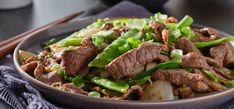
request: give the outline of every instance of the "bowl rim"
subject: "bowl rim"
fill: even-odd
[[[15,64],[16,69],[21,76],[27,81],[31,84],[32,83],[43,88],[43,89],[47,89],[50,91],[54,91],[65,94],[68,96],[81,97],[85,100],[97,102],[102,103],[111,103],[118,104],[137,105],[143,105],[141,104],[148,105],[154,105],[161,104],[159,105],[174,104],[189,103],[199,101],[206,101],[210,99],[213,99],[218,98],[218,97],[227,95],[232,94],[234,93],[234,88],[229,88],[223,91],[219,92],[210,93],[204,96],[194,97],[195,98],[190,98],[175,100],[157,101],[140,101],[122,100],[115,100],[109,99],[97,98],[79,94],[76,94],[64,91],[50,86],[34,78],[27,73],[23,70],[21,69],[18,58],[18,53],[22,45],[27,42],[30,38],[35,36],[36,34],[33,35],[26,38],[18,44],[14,51],[13,56],[14,66]],[[60,26],[65,26],[70,23],[78,23],[79,21],[78,19],[77,21],[66,23],[68,24],[60,24]],[[194,27],[209,27],[198,24],[193,24]],[[230,35],[226,33],[217,29],[222,35],[227,36],[229,36]],[[45,30],[40,33],[46,32],[48,30]],[[122,17],[115,17],[118,18],[124,18]],[[123,17],[126,18],[130,18],[128,17]],[[87,18],[83,18],[81,19],[85,19]],[[88,16],[87,19],[89,18]],[[52,27],[51,29],[53,29]]]

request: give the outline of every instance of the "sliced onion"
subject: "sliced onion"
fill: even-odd
[[[160,81],[156,81],[151,84],[150,84],[147,86],[146,86],[143,94],[141,98],[140,99],[140,100],[145,101],[155,101],[170,100],[174,100],[173,88],[170,82],[166,81],[164,81],[158,80]]]

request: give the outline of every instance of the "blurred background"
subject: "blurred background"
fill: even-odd
[[[84,10],[86,13],[81,16],[82,17],[93,15],[97,14],[111,7],[116,4],[123,0],[0,0],[0,41],[14,36],[18,34],[26,31],[32,28],[35,28],[62,17],[72,13]],[[180,19],[187,14],[191,16],[195,19],[195,23],[210,26],[231,34],[234,34],[234,0],[128,0],[133,2],[144,6],[148,10],[153,13],[154,13],[159,11],[176,17]],[[22,5],[18,6],[18,9],[10,9],[13,8],[17,8],[18,5]],[[21,7],[25,5],[29,5],[25,7]],[[29,2],[32,1],[32,3]]]
[[[0,0],[0,41],[4,40],[26,31],[30,29],[38,27],[46,24],[67,15],[84,10],[86,13],[79,17],[84,17],[98,14],[99,13],[108,9],[122,1],[123,0]],[[196,23],[216,28],[228,33],[234,35],[234,0],[128,0],[134,3],[144,6],[149,12],[154,13],[159,12],[165,13],[171,16],[175,16],[176,18],[180,19],[187,14],[193,17]],[[0,101],[0,109],[9,108],[9,107]]]

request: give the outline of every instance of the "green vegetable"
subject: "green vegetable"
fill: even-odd
[[[147,23],[148,22],[144,19],[129,19],[126,23],[126,25],[130,28],[135,28],[140,29],[144,28],[144,27]]]
[[[228,36],[230,37],[226,37],[219,39],[211,41],[203,42],[196,42],[195,45],[196,47],[201,48],[210,46],[215,45],[219,43],[229,41],[234,40],[234,36]]]
[[[105,21],[103,19],[98,19],[97,21],[86,27],[89,28],[99,28],[103,26],[101,25],[105,24]]]
[[[132,47],[130,48],[136,48],[143,42],[139,39],[131,38],[128,38],[127,40],[128,44]]]
[[[120,28],[122,25],[122,23],[118,20],[114,21],[113,22],[113,26],[116,28]]]
[[[127,43],[125,44],[124,45],[119,47],[118,49],[122,54],[132,49],[132,47],[128,44]]]
[[[186,71],[192,73],[193,69],[194,68],[185,68]]]
[[[88,93],[88,96],[99,98],[101,97],[100,93],[99,93],[95,91],[92,91]]]
[[[175,49],[171,51],[170,57],[173,59],[181,59],[183,55],[183,51],[179,49]]]
[[[193,21],[192,17],[191,17],[187,15],[178,23],[178,26],[177,24],[176,28],[181,29],[185,27],[189,27],[193,22]]]
[[[122,80],[115,81],[113,80],[101,77],[100,77],[94,76],[96,77],[93,77],[90,79],[91,81],[92,82],[108,89],[123,93],[124,93],[128,90],[129,86],[128,83]]]
[[[177,38],[178,39],[181,35],[181,34],[180,30],[176,28],[177,29],[171,30],[170,31],[169,44],[171,45],[175,45],[174,44]]]
[[[234,87],[234,80],[230,80],[232,81],[229,81],[225,84],[226,86],[232,88],[230,87]]]
[[[123,52],[119,50],[119,47],[127,43],[127,39],[131,37],[138,39],[140,39],[142,35],[142,33],[137,29],[133,29],[131,30],[130,30],[123,35],[119,37],[111,43],[108,47],[104,49],[104,51],[97,55],[97,56],[94,60],[89,63],[89,67],[94,67],[103,68],[110,62],[114,59],[121,55],[122,53],[123,55]]]
[[[177,24],[178,23],[167,23],[166,25],[166,29],[172,30],[176,28]]]
[[[182,34],[186,37],[190,39],[194,38],[196,36],[192,29],[189,27],[185,27],[181,29]]]
[[[147,71],[142,74],[135,76],[137,77],[132,78],[132,80],[138,80],[150,75],[156,71],[160,69],[171,69],[178,68],[181,62],[180,60],[172,60],[168,61],[164,63],[157,64],[156,66],[151,69]]]
[[[221,82],[220,78],[217,77],[214,72],[211,71],[206,69],[201,70],[212,80],[216,82]]]
[[[132,84],[142,85],[148,82],[151,82],[151,76],[146,76],[146,77],[139,79],[130,81],[131,85]]]
[[[166,14],[162,14],[159,12],[154,15],[155,20],[161,23],[165,23],[165,22],[168,17]]]
[[[97,33],[92,35],[92,39],[94,44],[96,45],[94,46],[100,47],[103,43],[105,38],[106,40],[108,36],[109,37],[112,37],[114,33],[112,30],[110,31],[101,31]],[[114,39],[112,38],[111,38],[112,40]]]
[[[43,43],[42,44],[43,47],[48,47],[48,46],[53,44],[57,42],[58,41],[54,38],[50,39],[50,40]]]
[[[144,41],[151,41],[149,40],[161,41],[161,39],[155,39],[154,35],[155,35],[153,31],[149,26],[150,25],[145,25],[144,30],[145,32]]]
[[[57,45],[64,47],[73,46],[79,46],[81,41],[84,39],[82,37],[78,37],[74,38],[76,37],[72,38],[68,37],[69,38],[66,38],[58,42],[57,41]]]
[[[72,83],[77,86],[80,86],[81,83],[84,82],[83,77],[79,75],[76,76],[76,77],[72,79]]]

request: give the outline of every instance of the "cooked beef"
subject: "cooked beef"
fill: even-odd
[[[67,84],[63,84],[63,86],[62,86],[65,91],[73,93],[77,93],[85,95],[87,95],[87,92],[83,90],[78,87],[77,87],[72,83],[65,83]]]
[[[160,54],[157,59],[160,63],[163,63],[169,61],[170,59],[168,56]]]
[[[157,40],[162,40],[162,38],[161,34],[164,29],[165,29],[165,25],[164,25],[161,23],[155,21],[151,21],[149,24],[149,27],[153,30],[154,34],[154,38]]]
[[[183,50],[183,53],[186,54],[190,52],[195,52],[199,54],[201,54],[199,50],[200,49],[197,49],[195,45],[189,40],[185,38],[179,38],[181,39],[177,39],[175,45],[176,48],[179,49]]]
[[[120,98],[124,100],[129,99],[133,99],[137,97],[138,98],[140,98],[142,96],[143,92],[143,88],[142,87],[138,85],[135,85],[133,86]]]
[[[169,17],[166,19],[166,23],[177,23],[179,21],[174,17]]]
[[[209,65],[207,63],[205,58],[201,55],[197,53],[193,52],[192,52],[190,53],[189,53],[185,55],[182,57],[182,61],[181,66],[184,68],[195,68],[199,69],[202,68],[209,69]]]
[[[230,74],[228,74],[222,71],[221,69],[217,68],[213,68],[215,72],[222,76],[223,77],[227,79],[234,80],[234,75]]]
[[[182,98],[189,98],[194,97],[195,94],[194,93],[191,88],[185,85],[183,86],[179,88],[178,87],[179,96]]]
[[[204,77],[204,78],[203,82],[210,86],[210,88],[211,88],[215,91],[221,91],[227,88],[225,88],[225,87],[220,84],[216,82],[214,82],[211,80],[205,77],[207,76],[203,74],[205,73],[202,73],[202,71],[198,69],[193,69],[193,73],[200,74]],[[215,74],[217,77],[221,78],[223,78],[219,76],[221,75]],[[212,70],[211,68],[210,70]]]
[[[221,68],[222,66],[223,65],[216,60],[209,57],[205,57],[207,64],[214,67]]]
[[[212,28],[208,27],[208,28],[199,29],[195,30],[196,37],[192,39],[192,42],[198,42],[211,41],[217,39],[220,35],[218,31]]]
[[[57,82],[61,82],[62,80],[61,75],[60,77],[56,71],[55,71],[45,74],[44,71],[44,66],[40,64],[39,63],[34,71],[34,77],[40,81],[47,84],[51,84]]]
[[[97,49],[90,38],[86,38],[81,42],[81,46],[77,48],[76,49],[71,51],[67,51],[63,54],[61,58],[62,58],[62,60],[61,65],[64,66],[65,69],[67,74],[70,75],[75,75],[84,65],[88,64],[89,61],[96,55]]]
[[[216,60],[220,63],[225,66],[234,66],[234,47],[230,44],[232,43],[226,42],[222,43],[221,43],[215,46],[210,49],[210,56]]]
[[[125,53],[114,60],[106,66],[107,71],[109,71],[112,77],[116,79],[119,79],[123,77],[131,77],[136,76],[130,72],[134,71],[137,68],[145,65],[146,64],[151,62],[159,58],[160,52],[161,51],[167,51],[168,49],[167,47],[163,45],[159,45],[149,42],[144,42],[144,43],[139,46],[141,47],[136,48]]]
[[[198,92],[211,92],[212,90],[207,84],[203,82],[204,78],[201,74],[195,74],[189,73],[186,71],[182,69],[174,69],[172,70],[159,70],[152,74],[151,76],[153,80],[164,80],[168,81],[177,86],[181,86],[185,85],[190,87],[193,91]]]

